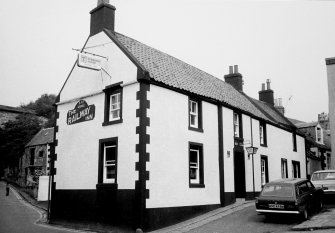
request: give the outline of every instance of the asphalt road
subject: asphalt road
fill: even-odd
[[[5,190],[6,186],[4,182],[0,182],[0,233],[50,233],[73,232],[78,232],[80,231],[75,231],[53,227],[46,225],[35,224],[41,217],[41,213],[36,209],[29,204],[22,200],[20,196],[15,192],[11,189],[8,197]]]
[[[286,217],[282,216],[270,218],[266,218],[265,216],[257,214],[254,206],[252,206],[223,217],[193,230],[188,231],[194,233],[263,233],[288,232],[294,225],[299,224],[302,220],[294,216],[290,216]]]

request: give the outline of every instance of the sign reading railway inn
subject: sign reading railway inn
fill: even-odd
[[[76,105],[74,109],[68,111],[67,116],[67,124],[70,125],[86,121],[93,120],[95,116],[95,105],[88,105],[86,101],[82,100],[80,100]]]

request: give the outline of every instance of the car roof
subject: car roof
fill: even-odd
[[[335,172],[335,170],[318,170],[320,171],[316,171],[312,174],[317,173],[322,173],[331,172]]]
[[[292,185],[303,182],[303,181],[307,181],[307,179],[303,178],[288,178],[290,179],[285,179],[275,180],[268,183],[266,184],[292,184]]]

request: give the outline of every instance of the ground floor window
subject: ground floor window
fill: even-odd
[[[292,161],[292,177],[295,178],[299,178],[301,177],[300,172],[300,162],[296,161]]]
[[[203,154],[203,145],[198,143],[194,143],[190,142],[189,145],[189,183],[190,187],[204,187],[204,183]]]
[[[117,142],[117,138],[109,138],[107,139],[101,139],[99,142],[100,146],[99,147],[99,169],[98,182],[101,183],[117,183],[117,151],[118,147]]]
[[[261,158],[261,183],[262,187],[269,181],[268,172],[268,161],[267,156],[262,155]]]
[[[287,162],[287,159],[281,159],[281,176],[283,179],[288,178]]]

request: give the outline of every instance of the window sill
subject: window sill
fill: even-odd
[[[118,184],[114,183],[98,183],[100,184],[96,184],[96,188],[99,189],[105,189],[103,188],[110,189],[116,189],[118,188]]]
[[[205,188],[205,184],[189,184],[189,188]]]
[[[267,147],[267,144],[260,144],[260,146],[265,147]]]
[[[201,128],[196,128],[189,126],[189,128],[187,129],[194,131],[203,133],[205,131]]]
[[[123,121],[123,119],[119,119],[119,120],[110,121],[106,121],[102,123],[102,126],[106,126],[116,124],[124,122]]]

